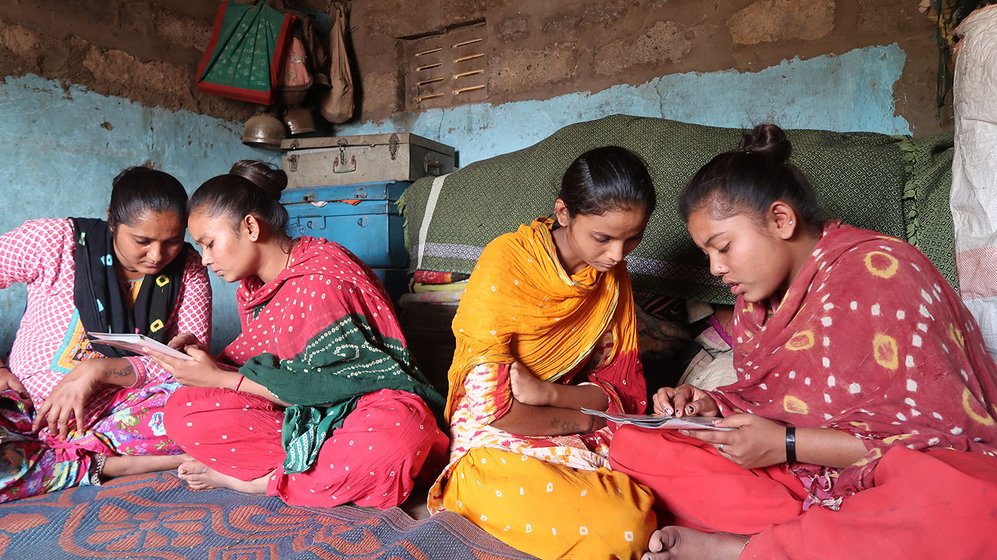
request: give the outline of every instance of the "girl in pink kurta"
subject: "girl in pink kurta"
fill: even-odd
[[[182,330],[208,335],[210,320],[210,290],[205,269],[197,262],[196,253],[183,243],[186,195],[180,183],[167,174],[143,168],[130,168],[115,178],[108,221],[77,219],[46,219],[29,221],[0,238],[0,289],[19,282],[27,285],[28,302],[6,366],[0,367],[0,430],[3,442],[0,458],[0,502],[84,484],[97,484],[103,476],[163,468],[178,464],[180,449],[167,438],[162,423],[162,406],[176,385],[171,376],[149,357],[126,356],[112,348],[91,346],[87,331],[140,332],[165,342]]]
[[[394,507],[409,497],[416,479],[426,470],[431,478],[444,459],[449,444],[429,406],[441,417],[443,398],[427,384],[411,359],[392,306],[383,289],[366,265],[336,243],[307,237],[292,240],[282,232],[288,216],[278,200],[287,176],[259,162],[238,162],[229,173],[206,182],[192,197],[189,224],[192,236],[203,250],[203,262],[228,281],[242,280],[237,295],[243,330],[220,357],[239,369],[219,367],[201,348],[187,348],[193,362],[156,355],[184,385],[167,403],[166,425],[168,433],[194,458],[179,467],[180,476],[193,488],[219,487],[275,495],[295,505],[332,506],[349,502],[380,508]]]

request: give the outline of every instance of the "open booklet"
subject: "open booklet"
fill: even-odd
[[[694,416],[679,418],[669,416],[657,415],[615,414],[585,408],[581,408],[582,413],[602,417],[612,422],[620,424],[631,424],[639,427],[659,429],[713,430],[718,431],[730,431],[732,428],[714,426],[713,423],[720,419],[715,417],[704,417]]]
[[[141,334],[133,334],[88,332],[87,335],[92,344],[111,346],[142,355],[147,355],[143,348],[147,348],[177,359],[192,360],[191,356],[151,338]]]

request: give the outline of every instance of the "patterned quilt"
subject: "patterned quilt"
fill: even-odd
[[[508,547],[455,514],[445,512],[417,522],[397,507],[386,511],[348,506],[329,508],[305,508],[289,506],[276,498],[246,495],[226,490],[190,491],[171,473],[157,473],[116,479],[100,487],[86,486],[0,505],[0,558],[52,560],[91,558],[182,560],[285,560],[325,558],[489,560],[533,558]]]
[[[575,157],[592,148],[615,143],[639,153],[647,163],[658,193],[658,206],[642,243],[627,260],[637,290],[718,303],[732,303],[731,293],[709,275],[706,260],[691,241],[677,211],[677,195],[699,167],[715,155],[732,148],[740,138],[741,130],[689,124],[664,119],[617,115],[567,126],[534,146],[471,164],[443,178],[422,178],[406,190],[402,199],[411,269],[469,273],[484,246],[493,238],[551,211],[565,169]],[[956,280],[952,218],[948,206],[953,147],[951,134],[925,139],[870,133],[846,133],[812,130],[792,130],[787,132],[795,147],[792,161],[811,178],[827,216],[907,239],[925,252],[953,284]]]

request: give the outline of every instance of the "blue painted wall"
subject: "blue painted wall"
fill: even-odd
[[[102,96],[74,87],[62,88],[59,83],[29,75],[15,78],[7,77],[0,85],[0,185],[3,190],[3,210],[0,214],[0,231],[7,232],[29,218],[78,216],[105,217],[113,177],[123,168],[151,161],[155,167],[175,175],[190,192],[210,177],[226,172],[233,161],[246,158],[277,160],[276,152],[249,149],[240,142],[242,125],[188,112],[145,107],[125,99]],[[213,276],[215,329],[214,335],[216,347],[234,337],[239,328],[234,303],[234,289]],[[24,309],[25,293],[22,285],[0,291],[0,355],[6,356]]]
[[[795,59],[752,73],[729,71],[667,75],[637,86],[620,85],[595,93],[576,93],[545,100],[510,103],[497,106],[483,104],[414,113],[400,113],[382,122],[351,124],[337,128],[337,135],[364,134],[407,131],[457,147],[461,165],[531,145],[565,125],[617,113],[660,117],[715,126],[744,127],[770,120],[786,127],[910,134],[908,121],[894,114],[893,90],[907,57],[897,45],[885,45],[804,60]],[[148,161],[178,177],[191,192],[206,179],[226,171],[233,161],[245,158],[279,161],[279,153],[249,149],[240,143],[242,125],[186,112],[144,107],[128,100],[106,97],[29,75],[0,82],[0,185],[4,190],[5,212],[0,213],[0,231],[7,231],[30,217],[104,216],[110,191],[110,181],[120,169]],[[233,298],[234,288],[213,277],[216,349],[235,336],[238,326]],[[24,290],[17,287],[0,292],[0,353],[6,354],[23,310]]]
[[[906,120],[894,114],[893,88],[904,67],[906,56],[897,44],[852,50],[842,55],[827,55],[805,60],[795,59],[752,73],[729,71],[667,75],[637,86],[620,85],[595,93],[574,93],[546,100],[518,102],[496,106],[481,104],[398,114],[384,121],[344,125],[336,129],[336,135],[369,134],[405,131],[427,137],[457,148],[461,165],[530,146],[566,125],[618,113],[670,119],[699,124],[728,127],[749,127],[762,122],[775,122],[786,128],[800,128],[909,134],[910,128]]]

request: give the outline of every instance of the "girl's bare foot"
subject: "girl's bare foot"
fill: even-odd
[[[201,490],[215,488],[225,488],[251,494],[265,494],[269,474],[253,480],[245,481],[218,472],[209,468],[202,463],[188,456],[186,460],[177,469],[179,478],[185,481],[192,490]]]
[[[151,472],[171,470],[176,468],[185,461],[192,459],[187,455],[144,455],[142,456],[107,456],[101,473],[101,479],[108,479],[121,476],[147,473]]]
[[[642,560],[737,560],[747,541],[747,537],[722,533],[708,533],[681,527],[669,526],[658,530],[653,533],[648,543],[649,551],[642,556]]]

